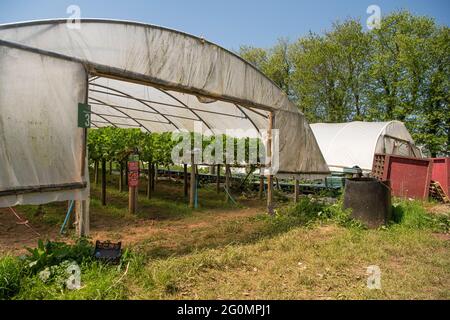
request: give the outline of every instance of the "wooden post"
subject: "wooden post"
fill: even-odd
[[[184,196],[187,197],[188,197],[188,179],[187,164],[184,164],[183,167],[183,171],[184,187]]]
[[[128,165],[126,161],[125,164],[125,185],[128,186]]]
[[[101,184],[102,182],[101,189],[101,197],[102,205],[105,206],[106,204],[106,160],[103,158],[101,162],[102,162],[101,175]]]
[[[267,211],[269,215],[273,215],[274,213],[273,202],[273,184],[272,167],[271,169],[272,163],[272,138],[273,116],[273,112],[269,112],[268,121],[269,121],[268,128],[267,154],[267,155],[269,159],[269,174],[267,177]]]
[[[194,204],[195,198],[195,186],[196,182],[195,167],[194,161],[195,161],[194,157],[194,153],[192,151],[191,156],[191,167],[190,186],[190,200],[189,204],[190,208],[194,208],[195,202]]]
[[[75,219],[76,233],[78,237],[83,237],[88,236],[90,232],[89,217],[89,206],[90,202],[88,197],[88,200],[80,201],[76,201],[75,204]]]
[[[130,178],[129,181],[129,211],[128,209],[129,214],[133,215],[136,213],[138,194],[138,188],[137,181],[134,179],[138,179],[138,177],[136,178],[134,174],[138,174],[139,175],[139,161],[137,161],[133,159],[127,163],[127,168],[129,165],[132,170],[131,172],[133,178],[130,182]],[[133,167],[131,167],[131,164],[133,164]],[[138,170],[138,171],[134,171],[134,170]]]
[[[96,185],[98,185],[99,179],[98,180],[99,170],[99,164],[98,160],[95,160],[94,163],[94,181]]]
[[[113,167],[113,162],[112,159],[109,163],[109,174],[111,177],[112,173]]]
[[[152,166],[149,160],[148,165],[147,175],[148,173],[147,181],[147,199],[151,199],[152,185],[152,175],[151,170]]]
[[[225,167],[225,184],[226,188],[228,191],[228,193],[226,192],[225,193],[226,200],[227,202],[229,201],[229,197],[228,194],[229,192],[230,194],[230,173],[231,175],[230,165],[226,164]]]
[[[263,199],[264,182],[264,176],[260,171],[259,186],[259,199]]]
[[[136,210],[136,189],[138,188],[129,186],[129,213],[133,215],[135,214]]]
[[[153,162],[152,164],[152,168],[151,172],[152,176],[151,181],[152,179],[152,191],[155,191],[155,182],[156,176],[155,172],[156,170],[156,166]]]
[[[75,201],[76,230],[76,234],[80,237],[85,237],[89,236],[90,230],[90,220],[89,213],[90,199],[89,188],[88,191],[87,200],[79,200]],[[88,132],[87,128],[83,128],[81,132],[82,133],[81,138],[82,143],[81,147],[80,158],[81,163],[80,170],[80,176],[82,180],[85,180],[85,176],[89,181],[89,171],[86,165],[88,163],[87,156],[87,144]],[[86,75],[85,98],[84,102],[87,104],[88,102],[89,86],[89,78],[87,73]],[[98,160],[97,163],[97,169],[96,173],[98,179]]]
[[[220,193],[220,183],[221,171],[220,173],[221,169],[221,165],[219,163],[217,166],[217,171],[216,175],[217,173],[216,184],[216,189],[217,193]]]
[[[120,168],[119,185],[119,192],[123,192],[124,176],[123,178],[124,173],[124,169],[123,162],[122,160],[120,163]]]
[[[155,185],[154,180],[155,176],[154,172],[155,174],[155,166],[152,162],[151,167],[151,173],[150,171],[151,177],[151,188],[153,192],[155,189]]]
[[[299,190],[299,181],[296,177],[295,179],[294,184],[294,202],[296,203],[298,202]]]

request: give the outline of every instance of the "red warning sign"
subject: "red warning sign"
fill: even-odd
[[[128,163],[128,185],[131,187],[137,187],[139,183],[139,161],[131,161],[129,162]]]

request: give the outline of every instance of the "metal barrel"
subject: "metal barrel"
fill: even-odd
[[[391,202],[391,190],[389,181],[379,181],[373,178],[351,178],[346,181],[344,195],[344,201],[343,205],[345,209],[350,208],[352,211],[351,216],[360,221],[368,227],[371,228],[376,228],[387,223],[391,218],[392,211]]]

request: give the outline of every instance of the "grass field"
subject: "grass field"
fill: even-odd
[[[200,192],[200,210],[193,211],[186,205],[181,184],[165,181],[157,183],[157,190],[151,200],[146,200],[142,189],[137,216],[127,216],[127,194],[116,191],[114,187],[108,187],[108,206],[100,206],[98,186],[93,185],[91,203],[92,239],[122,241],[126,249],[120,266],[107,266],[92,260],[86,252],[92,249],[89,244],[83,242],[64,249],[62,257],[75,259],[81,267],[81,290],[65,290],[56,276],[44,282],[38,272],[52,263],[56,274],[60,274],[64,266],[59,265],[58,254],[45,249],[33,258],[22,259],[17,257],[27,252],[22,246],[36,246],[37,239],[26,226],[14,224],[13,216],[6,210],[0,211],[1,243],[0,274],[0,298],[13,299],[450,299],[449,206],[411,201],[395,201],[394,222],[388,226],[377,230],[367,230],[352,220],[340,208],[340,203],[329,205],[305,197],[295,206],[287,202],[280,205],[274,218],[264,215],[264,202],[257,199],[250,193],[238,196],[239,206],[224,202],[224,194],[217,194],[213,188],[202,188]],[[59,236],[58,232],[65,215],[66,202],[37,207],[33,206],[18,207],[17,211],[28,219],[33,227],[42,234],[41,238],[74,243],[72,236]],[[367,289],[367,268],[371,265],[379,266],[381,273],[381,290]],[[29,268],[29,262],[38,261],[33,267]],[[13,221],[13,225],[5,225],[7,221]]]

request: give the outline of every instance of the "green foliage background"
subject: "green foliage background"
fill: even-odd
[[[415,16],[404,10],[382,17],[381,28],[366,31],[364,26],[358,19],[351,19],[333,24],[331,30],[320,35],[312,33],[293,42],[281,39],[272,47],[267,49],[242,46],[238,53],[245,59],[252,63],[284,90],[306,116],[310,123],[318,122],[377,121],[399,120],[404,122],[418,145],[422,145],[431,156],[450,156],[450,112],[449,108],[450,50],[449,27],[437,25],[431,17]]]

